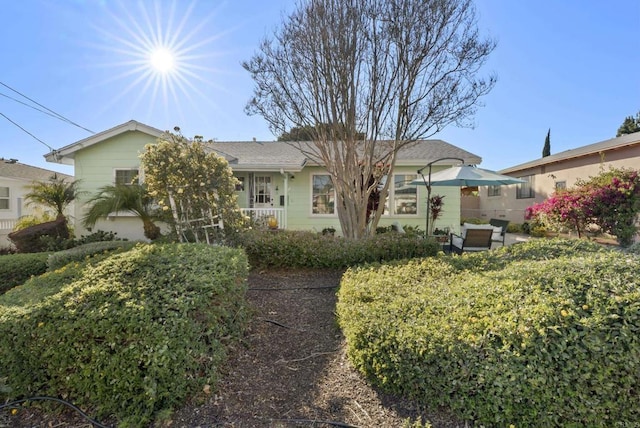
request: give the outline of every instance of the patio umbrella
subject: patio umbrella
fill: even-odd
[[[423,176],[413,180],[410,184],[415,185],[425,185],[427,189],[426,233],[429,233],[430,202],[431,190],[431,186],[455,186],[459,187],[492,186],[516,184],[526,182],[523,180],[496,173],[496,172],[469,165],[456,166],[431,174],[431,168],[435,160],[417,172]],[[422,175],[422,171],[427,167],[429,168],[428,177]]]
[[[466,186],[470,187],[481,186],[489,186],[506,185],[524,183],[523,180],[508,176],[499,174],[493,171],[472,166],[455,166],[438,172],[431,174],[429,182],[419,178],[412,181],[411,184],[416,185],[439,186],[456,186],[461,187]]]

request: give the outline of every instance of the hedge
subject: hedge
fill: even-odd
[[[22,306],[9,305],[0,297],[0,360],[2,364],[0,379],[5,379],[10,392],[0,394],[0,399],[7,400],[38,395],[63,397],[101,417],[116,416],[119,426],[140,426],[148,423],[156,412],[182,404],[187,396],[209,385],[215,387],[218,368],[225,358],[225,344],[240,334],[247,316],[245,299],[247,259],[241,250],[193,244],[140,245],[127,252],[114,255],[93,266],[88,265],[76,279],[61,287],[58,293]],[[58,277],[80,265],[72,264],[50,274]]]
[[[102,255],[117,250],[127,250],[132,248],[137,243],[129,241],[103,241],[84,244],[70,249],[57,252],[52,254],[48,257],[47,264],[49,272],[60,268],[71,262],[80,262],[97,255]]]
[[[640,257],[574,241],[542,240],[466,257],[443,257],[405,262],[389,266],[371,266],[347,271],[341,285],[337,310],[340,324],[347,339],[349,359],[375,384],[392,393],[408,397],[430,407],[447,406],[461,418],[486,426],[634,426],[640,423],[640,282],[637,272]],[[478,270],[468,269],[471,264],[481,266]],[[576,245],[585,250],[574,251]]]
[[[32,276],[44,273],[47,269],[47,263],[48,253],[26,253],[22,254],[12,254],[0,256],[0,294],[4,293],[14,287],[23,283]]]
[[[235,245],[243,248],[247,254],[252,267],[291,268],[333,268],[338,269],[365,263],[380,262],[418,257],[435,256],[440,248],[439,244],[432,240],[426,240],[415,235],[392,233],[377,234],[368,238],[359,240],[352,240],[306,231],[272,231],[253,230],[240,233],[235,237]]]

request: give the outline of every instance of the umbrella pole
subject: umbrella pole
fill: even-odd
[[[431,179],[432,165],[437,162],[445,160],[457,160],[464,164],[464,160],[460,158],[450,157],[443,157],[430,162],[422,168],[416,172],[421,175],[427,189],[427,194],[426,209],[427,207],[426,216],[426,223],[425,238],[427,238],[429,234],[429,228],[430,208],[431,186]],[[428,167],[428,183],[425,179],[425,175],[421,172]]]

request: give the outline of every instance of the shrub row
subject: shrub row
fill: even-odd
[[[116,250],[127,250],[133,248],[136,243],[129,241],[104,241],[89,243],[51,254],[48,258],[47,262],[48,270],[55,270],[60,268],[71,262],[80,262],[100,254],[107,254]]]
[[[636,272],[640,259],[637,255],[599,248],[585,241],[540,240],[467,257],[442,257],[348,270],[343,277],[337,310],[340,324],[347,338],[349,358],[357,368],[376,384],[393,393],[411,398],[431,407],[447,406],[464,419],[486,426],[636,426],[640,421],[640,280]]]
[[[275,267],[334,268],[338,269],[363,263],[378,262],[417,257],[435,256],[440,248],[435,241],[422,239],[418,237],[394,233],[377,234],[364,240],[349,240],[342,238],[305,231],[269,231],[251,230],[238,234],[235,238],[234,244],[243,248],[246,252],[252,267]]]
[[[245,299],[247,258],[241,250],[192,244],[139,245],[127,252],[113,255],[76,273],[80,264],[72,264],[46,275],[49,282],[71,280],[56,293],[36,302],[16,304],[15,293],[29,294],[27,288],[37,285],[29,283],[15,290],[13,306],[0,296],[0,359],[2,366],[0,378],[5,379],[10,392],[0,394],[2,400],[41,395],[64,397],[102,417],[114,415],[121,426],[140,426],[148,423],[156,412],[180,405],[190,393],[215,387],[217,369],[225,357],[225,342],[240,334],[247,315]]]
[[[33,254],[12,254],[0,256],[0,294],[4,293],[14,287],[23,283],[32,276],[44,273],[47,269],[47,259],[50,254],[44,253],[35,253]]]

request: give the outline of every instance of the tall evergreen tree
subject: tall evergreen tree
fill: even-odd
[[[616,136],[617,137],[627,134],[635,133],[640,131],[640,110],[636,115],[636,117],[630,116],[626,117],[623,122],[621,126],[618,128]]]
[[[542,157],[545,157],[550,156],[551,152],[550,139],[550,129],[549,129],[546,137],[542,153]]]

